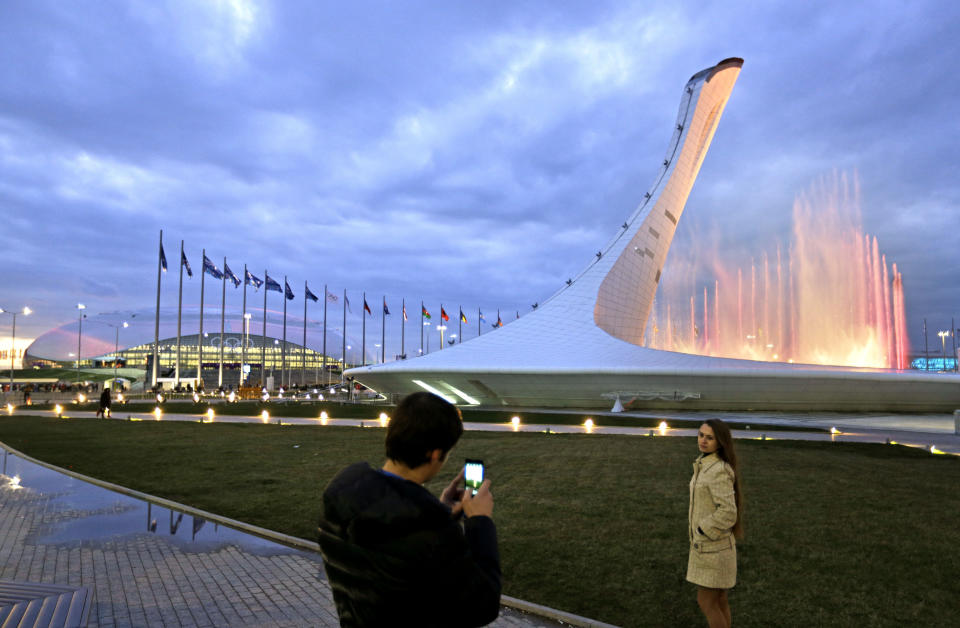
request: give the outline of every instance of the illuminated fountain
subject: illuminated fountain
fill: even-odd
[[[902,276],[895,263],[888,267],[886,256],[880,253],[877,239],[862,231],[858,185],[842,175],[816,184],[794,201],[792,242],[785,253],[780,245],[740,266],[713,258],[707,260],[673,259],[660,288],[645,338],[649,347],[686,353],[767,361],[883,368],[907,368],[908,353]],[[705,282],[703,275],[713,275]]]

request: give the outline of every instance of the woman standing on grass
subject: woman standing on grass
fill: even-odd
[[[688,531],[690,546],[686,579],[698,586],[697,601],[711,628],[728,628],[731,624],[731,613],[726,592],[736,583],[736,538],[743,537],[742,502],[738,465],[731,434],[727,425],[719,419],[709,419],[699,427],[698,440],[700,455],[693,464],[693,474],[689,489]]]

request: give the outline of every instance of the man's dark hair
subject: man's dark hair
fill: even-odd
[[[415,468],[429,461],[429,452],[440,449],[445,457],[459,439],[463,432],[462,418],[459,411],[455,406],[438,396],[427,392],[417,392],[409,395],[400,401],[388,425],[385,444],[387,458],[404,464],[411,469]]]

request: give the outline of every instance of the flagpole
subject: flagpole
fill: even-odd
[[[161,291],[162,261],[163,252],[162,241],[163,232],[161,228],[159,241],[158,258],[157,291],[155,319],[155,336],[153,350],[152,379],[153,385],[156,386],[158,377],[159,341],[159,312]],[[78,365],[80,359],[78,350]]]
[[[381,353],[381,363],[385,363],[385,323],[386,309],[385,294],[383,300],[382,325],[382,330]]]
[[[198,358],[197,379],[195,388],[198,392],[202,382],[203,348],[203,330],[204,308],[205,275],[206,273],[206,262],[205,247],[202,251],[201,278],[201,288],[200,311],[199,325],[198,346]]]
[[[180,381],[181,340],[182,306],[182,290],[183,270],[184,248],[184,241],[181,239],[181,249],[179,277],[178,302],[177,337],[176,362],[175,365],[175,388],[179,387]]]
[[[478,314],[477,318],[478,322],[478,337],[482,334],[481,323],[481,311],[479,307],[478,308]]]
[[[306,296],[307,292],[307,282],[305,279],[304,300],[304,309],[303,332],[303,337],[301,367],[301,373],[300,384],[305,386],[305,362],[306,356],[305,352],[306,348],[306,336],[307,314],[307,302],[308,300]]]
[[[283,330],[283,341],[281,353],[282,354],[281,369],[281,387],[284,387],[286,379],[286,346],[287,338],[286,334],[287,312],[287,297],[286,293],[287,287],[287,277],[285,274],[284,279],[283,301],[284,305]]]
[[[222,388],[223,384],[224,340],[225,318],[225,283],[227,279],[226,272],[227,264],[225,256],[223,263],[224,265],[222,281],[221,321],[220,336],[219,359],[218,382],[218,388]]]
[[[266,388],[265,369],[265,358],[266,336],[266,318],[267,294],[269,291],[267,282],[268,276],[266,268],[264,274],[264,299],[263,310],[262,331],[261,354],[261,378],[260,383],[261,389]]]
[[[324,386],[328,384],[327,377],[327,303],[328,301],[327,284],[324,284],[324,302],[323,337],[323,357],[322,355],[323,368],[325,375],[324,382],[325,380]]]
[[[405,356],[405,326],[406,318],[405,301],[405,297],[402,301],[401,333],[401,355]]]
[[[343,297],[344,295],[343,312],[342,341],[342,355],[341,378],[341,382],[345,381],[344,372],[346,368],[346,333],[347,311],[347,298],[346,291],[344,288]]]
[[[238,393],[240,388],[244,385],[245,376],[244,369],[246,362],[246,351],[248,328],[246,313],[246,308],[247,302],[246,298],[247,280],[248,272],[246,262],[244,266],[243,293],[241,327],[241,352],[240,377],[238,387]]]
[[[440,345],[441,352],[444,348],[444,328],[446,327],[444,323],[444,315],[445,311],[441,301],[440,318],[438,328],[439,328],[441,341]]]
[[[424,308],[423,301],[421,301],[421,314],[420,337],[420,355],[424,355]]]
[[[362,327],[362,345],[361,366],[365,366],[365,326],[367,303],[365,299],[365,292],[363,292],[363,296]]]

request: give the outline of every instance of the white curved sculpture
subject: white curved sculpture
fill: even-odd
[[[643,334],[676,227],[743,62],[733,57],[694,75],[686,84],[669,148],[654,183],[636,210],[585,270],[532,312],[502,328],[444,350],[414,359],[351,369],[345,374],[392,398],[425,389],[443,394],[453,402],[480,405],[608,408],[617,398],[626,407],[671,407],[725,409],[875,409],[930,410],[960,408],[960,378],[867,369],[761,362],[667,352],[643,347]]]

